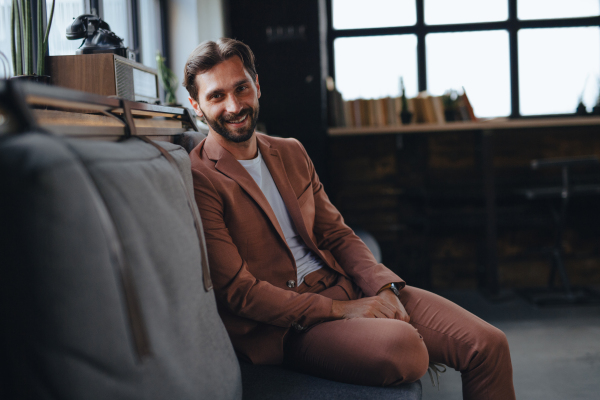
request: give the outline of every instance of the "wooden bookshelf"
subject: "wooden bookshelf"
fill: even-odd
[[[517,119],[501,118],[497,118],[472,122],[449,122],[442,124],[413,124],[397,126],[371,127],[356,127],[348,128],[342,127],[328,128],[328,136],[344,136],[367,135],[392,134],[411,134],[433,132],[466,131],[482,130],[489,131],[512,129],[556,127],[600,126],[600,116],[573,116],[575,117],[523,118]]]

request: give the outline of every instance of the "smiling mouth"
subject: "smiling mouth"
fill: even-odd
[[[229,124],[239,124],[244,123],[248,116],[248,113],[241,118],[237,120],[232,120],[226,122]]]

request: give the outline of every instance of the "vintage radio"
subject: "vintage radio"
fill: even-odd
[[[158,76],[156,70],[112,53],[100,53],[96,54],[89,54],[62,56],[53,56],[47,57],[46,72],[51,76],[52,84],[59,86],[107,96],[115,96],[134,101],[141,101],[153,104],[159,102],[160,98],[159,93]]]

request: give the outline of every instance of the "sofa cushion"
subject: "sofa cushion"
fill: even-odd
[[[217,312],[214,293],[203,289],[200,248],[184,190],[176,174],[182,173],[188,189],[192,188],[189,157],[180,146],[161,143],[177,161],[180,171],[176,171],[155,147],[134,138],[118,143],[59,138],[42,134],[31,133],[1,138],[0,143],[0,298],[0,317],[3,326],[0,332],[0,398],[121,399],[240,399],[241,379],[238,362]],[[135,294],[140,306],[143,326],[148,336],[150,355],[142,358],[136,348],[122,280],[93,196],[96,190],[113,222],[129,266]]]

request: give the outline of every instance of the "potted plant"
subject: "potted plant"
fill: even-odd
[[[402,109],[400,115],[401,120],[403,124],[407,124],[411,123],[413,115],[413,113],[409,110],[408,105],[408,101],[405,92],[405,88],[403,80],[403,77],[400,77],[401,100]]]
[[[45,34],[43,30],[43,1],[37,1],[37,22],[35,32],[34,32],[31,5],[31,1],[21,1],[13,0],[12,4],[11,23],[11,49],[13,65],[13,71],[15,78],[27,79],[39,82],[49,83],[49,77],[45,75],[45,58],[48,47],[48,37],[52,22],[55,5],[55,0],[52,1],[51,11]],[[37,69],[34,65],[34,50],[37,54]],[[37,37],[37,43],[34,39],[34,33]]]
[[[160,52],[157,52],[156,59],[158,67],[159,77],[164,89],[166,94],[165,99],[166,105],[175,106],[181,106],[181,104],[177,104],[176,93],[178,86],[178,80],[176,76],[171,69],[167,67],[165,62],[165,58],[161,56]]]
[[[456,90],[451,89],[446,92],[442,97],[442,101],[444,108],[444,114],[446,122],[456,121],[460,120],[460,114],[458,110],[458,94]]]

